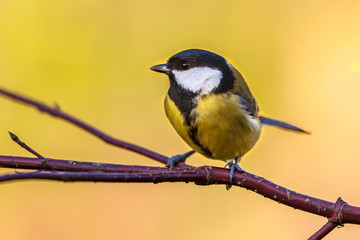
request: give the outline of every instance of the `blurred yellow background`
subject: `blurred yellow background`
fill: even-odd
[[[89,1],[4,0],[0,2],[0,85],[51,104],[59,104],[62,109],[121,139],[140,145],[169,156],[190,150],[172,128],[164,113],[162,103],[169,84],[166,77],[150,71],[149,66],[165,62],[173,53],[189,48],[201,48],[213,51],[225,57],[242,72],[259,103],[262,114],[290,122],[311,131],[311,136],[291,133],[272,128],[264,128],[261,139],[252,151],[245,156],[241,165],[244,169],[295,191],[331,201],[340,196],[350,204],[360,206],[360,155],[359,151],[360,133],[359,121],[360,115],[360,1],[208,1],[115,1],[111,0]],[[39,239],[296,239],[306,239],[325,223],[326,219],[278,204],[252,192],[236,187],[227,192],[224,186],[204,187],[181,183],[170,184],[70,183],[43,181],[23,181],[0,184],[0,239]],[[0,155],[31,156],[10,140],[7,131],[11,131],[46,157],[64,159],[158,166],[156,162],[126,151],[109,146],[79,129],[35,110],[0,97]],[[336,229],[325,239],[360,239],[360,226],[347,225],[341,229]],[[223,166],[222,161],[211,161],[195,154],[187,163],[197,166],[205,164]],[[2,175],[13,170],[1,169]]]

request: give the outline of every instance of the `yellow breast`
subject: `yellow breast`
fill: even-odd
[[[197,101],[197,106],[191,111],[192,121],[190,125],[186,124],[183,116],[173,101],[167,96],[165,99],[165,110],[168,117],[173,126],[180,136],[196,151],[208,157],[225,161],[237,157],[241,157],[252,148],[260,136],[261,126],[259,119],[248,115],[241,105],[238,96],[230,93],[223,94],[200,96]]]

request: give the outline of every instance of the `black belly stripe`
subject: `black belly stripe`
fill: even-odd
[[[211,151],[206,147],[200,144],[199,139],[198,141],[197,135],[198,129],[195,123],[196,113],[193,109],[195,109],[197,105],[195,100],[198,94],[182,88],[178,85],[174,78],[174,76],[170,75],[170,87],[168,93],[169,98],[173,101],[178,108],[182,114],[184,118],[184,122],[189,128],[188,135],[192,142],[201,149],[203,155],[210,158],[212,157]]]
[[[212,158],[212,154],[210,150],[206,147],[200,144],[200,143],[197,138],[197,136],[198,128],[195,126],[191,126],[189,129],[188,134],[190,139],[192,140],[194,144],[198,146],[206,157],[211,158]]]

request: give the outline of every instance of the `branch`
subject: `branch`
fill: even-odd
[[[39,111],[47,113],[53,116],[64,120],[71,123],[76,126],[96,136],[104,141],[109,144],[132,151],[162,163],[166,164],[168,159],[166,156],[160,154],[137,145],[126,142],[115,138],[97,129],[89,124],[66,113],[61,110],[58,105],[52,107],[38,101],[32,99],[13,92],[8,91],[1,87],[0,88],[0,94],[6,97],[19,102],[25,104],[29,105],[38,109]],[[178,166],[184,166],[187,164],[181,164]]]
[[[178,164],[177,167],[171,168],[125,165],[85,162],[45,158],[19,140],[15,135],[11,135],[12,139],[27,150],[34,154],[38,158],[33,158],[6,156],[0,156],[0,167],[26,169],[31,169],[42,170],[37,172],[8,174],[0,176],[0,182],[4,182],[25,179],[43,179],[63,181],[86,181],[119,182],[151,182],[155,183],[164,182],[193,182],[198,185],[227,184],[246,188],[272,200],[285,205],[308,212],[328,218],[328,222],[309,239],[321,239],[337,226],[342,226],[346,223],[360,224],[360,208],[348,204],[340,198],[334,203],[297,193],[273,183],[261,177],[245,172],[242,173],[236,172],[232,184],[229,180],[229,169],[206,166],[196,168],[183,163]],[[166,163],[168,159],[167,157],[142,147],[119,140],[106,134],[86,123],[60,110],[59,107],[51,107],[35,100],[7,91],[0,87],[0,94],[17,101],[37,108],[41,111],[62,119],[71,123],[98,137],[107,143],[141,154],[162,163]]]
[[[65,181],[83,181],[126,182],[193,182],[198,185],[230,184],[229,177],[229,169],[219,168],[210,166],[182,168],[169,168],[126,165],[84,162],[68,160],[46,159],[46,168],[43,168],[44,165],[41,159],[9,156],[0,156],[0,167],[44,170],[51,169],[65,172],[46,172],[20,173],[5,175],[0,178],[0,182],[23,179],[43,179]],[[298,209],[328,218],[332,222],[337,225],[342,225],[346,223],[360,224],[360,208],[349,205],[340,198],[334,203],[312,197],[298,193],[278,185],[256,175],[249,173],[236,173],[232,185],[246,188],[272,200],[289,206]]]
[[[309,238],[309,240],[315,240],[324,238],[324,237],[334,229],[338,226],[337,225],[335,222],[329,221],[325,224],[325,225]]]
[[[27,173],[21,173],[9,174],[0,176],[0,182],[4,182],[9,181],[27,179],[39,179],[54,180],[68,182],[82,181],[99,182],[150,182],[154,183],[167,182],[193,182],[200,181],[205,178],[205,173],[200,174],[198,171],[190,170],[185,170],[178,172],[169,172],[166,168],[162,168],[163,172],[162,171],[150,173],[155,170],[149,169],[147,170],[151,172],[139,173],[134,172],[126,173],[112,173],[90,172],[44,172],[38,171]],[[136,169],[135,165],[133,169]]]

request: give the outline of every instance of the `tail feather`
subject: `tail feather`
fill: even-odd
[[[277,120],[262,116],[259,116],[260,120],[263,125],[267,125],[276,126],[284,129],[291,130],[308,134],[310,134],[309,132],[297,127],[293,125],[289,124],[288,123]]]

